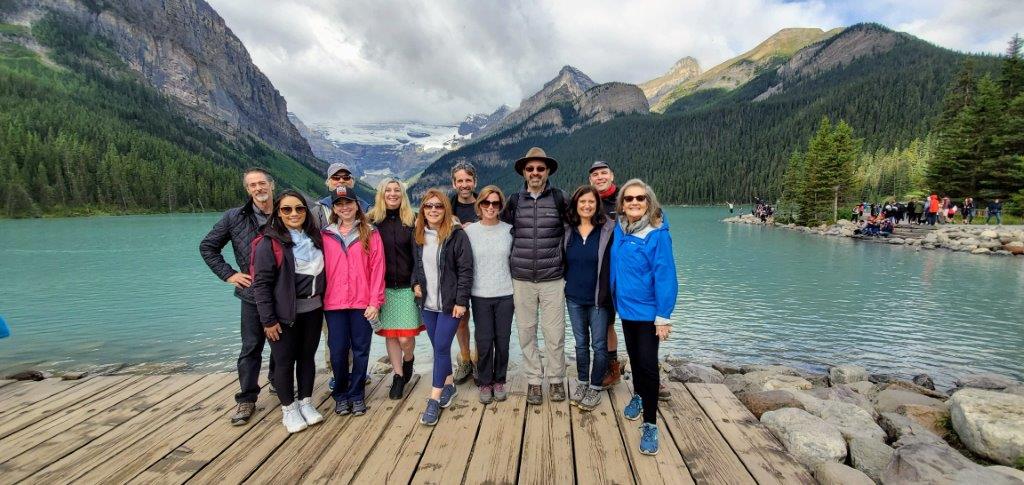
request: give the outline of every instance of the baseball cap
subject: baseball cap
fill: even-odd
[[[330,165],[327,170],[326,176],[330,177],[340,171],[346,171],[351,174],[352,172],[348,166],[345,163],[337,162]]]
[[[604,168],[609,170],[611,169],[607,162],[603,161],[595,161],[591,166],[588,171],[588,173],[592,172],[595,170]]]
[[[354,190],[346,186],[342,185],[337,188],[337,189],[330,191],[329,196],[331,199],[332,204],[336,203],[339,199],[347,199],[357,201],[358,199]]]

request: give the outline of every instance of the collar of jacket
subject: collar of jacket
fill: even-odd
[[[551,185],[550,179],[545,182],[545,186],[538,198],[546,196],[551,191],[554,189]],[[524,181],[522,189],[520,191],[521,196],[532,197],[528,188],[528,183]]]

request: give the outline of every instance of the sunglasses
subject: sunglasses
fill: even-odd
[[[331,180],[337,181],[341,180],[348,181],[352,179],[351,175],[347,174],[337,174],[330,176]]]
[[[542,173],[547,171],[547,166],[530,166],[524,168],[524,171],[528,173],[532,173],[536,172],[538,173]]]
[[[493,207],[499,209],[502,207],[502,203],[500,200],[498,201],[483,200],[479,202],[479,207],[484,208]]]
[[[444,205],[440,203],[427,203],[421,207],[425,210],[442,210],[444,209]]]
[[[625,196],[623,197],[623,201],[627,203],[633,202],[634,200],[638,202],[644,202],[648,199],[646,195],[639,195],[637,196]]]
[[[281,206],[279,209],[280,213],[284,215],[291,215],[294,209],[296,214],[306,214],[306,206],[299,206]]]

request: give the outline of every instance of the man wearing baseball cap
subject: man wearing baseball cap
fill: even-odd
[[[589,183],[596,188],[601,198],[603,211],[610,221],[615,222],[616,218],[615,208],[619,190],[614,181],[614,173],[606,161],[594,161],[589,170]],[[607,388],[617,384],[621,378],[621,368],[617,356],[617,335],[614,327],[615,313],[613,308],[606,313],[609,317],[607,337],[608,361],[609,365],[602,385]]]
[[[329,190],[333,191],[340,186],[344,186],[352,189],[355,187],[356,181],[349,168],[345,163],[337,162],[330,164],[327,170],[325,183]],[[332,210],[332,202],[329,195],[318,201],[321,210],[315,211],[318,222],[321,228],[326,227]],[[365,213],[368,209],[368,204],[360,198],[356,198],[360,208]]]

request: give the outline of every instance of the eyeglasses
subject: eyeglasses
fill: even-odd
[[[499,200],[495,201],[487,200],[483,200],[479,202],[480,207],[483,208],[493,207],[499,209],[502,207],[502,202]]]
[[[281,206],[279,209],[280,213],[284,215],[291,215],[294,209],[296,214],[302,215],[306,213],[306,207],[301,205],[297,206]]]
[[[352,179],[352,178],[350,174],[337,174],[330,176],[331,180],[337,181],[341,180],[348,181]]]
[[[623,201],[627,203],[633,202],[634,200],[638,202],[644,202],[648,199],[646,195],[639,195],[637,196],[623,196]]]
[[[534,173],[532,172],[542,173],[546,171],[547,171],[547,166],[543,165],[539,166],[529,166],[524,168],[524,171],[528,173]]]
[[[442,210],[444,209],[444,205],[440,203],[426,203],[428,204],[423,204],[422,207],[425,210]]]

